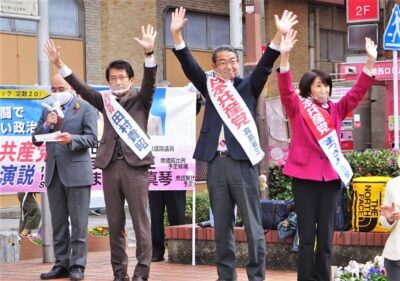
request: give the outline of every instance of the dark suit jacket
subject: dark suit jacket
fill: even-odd
[[[78,78],[73,73],[65,78],[65,79],[82,97],[96,108],[104,114],[104,131],[97,153],[95,162],[95,166],[102,169],[106,168],[112,159],[117,138],[117,134],[111,124],[104,109],[104,106],[101,94],[89,86]],[[155,83],[157,67],[147,68],[149,67],[144,67],[144,76],[142,82],[141,89],[132,88],[125,97],[121,99],[120,104],[131,116],[145,133],[147,134],[147,123],[155,89]],[[121,145],[124,157],[128,164],[134,167],[145,166],[154,164],[154,158],[151,152],[141,160],[138,157],[125,143],[121,138]]]
[[[72,136],[72,141],[69,145],[52,142],[46,142],[46,169],[45,178],[46,186],[50,185],[54,172],[56,166],[57,172],[60,179],[63,184],[68,187],[93,185],[93,178],[91,158],[88,149],[97,145],[97,117],[96,110],[85,101],[74,97],[62,121],[60,129],[63,132],[69,132]],[[44,109],[33,135],[46,133],[42,130],[49,111]],[[40,146],[43,142],[36,142],[33,137],[33,144]],[[77,110],[76,104],[80,104]]]
[[[205,73],[193,57],[187,47],[181,50],[173,50],[181,65],[186,76],[203,95],[206,99],[205,111],[200,134],[193,157],[198,160],[210,162],[214,157],[216,153],[218,140],[223,122],[216,110],[210,99],[207,88],[207,78]],[[269,76],[273,68],[273,64],[281,53],[268,47],[253,72],[244,78],[234,78],[234,86],[248,107],[255,121],[255,114],[257,101]],[[238,160],[250,160],[236,139],[225,124],[224,126],[225,141],[232,158]]]

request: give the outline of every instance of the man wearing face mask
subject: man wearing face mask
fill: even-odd
[[[49,202],[53,232],[54,255],[56,259],[55,264],[51,271],[40,275],[40,279],[49,279],[69,277],[73,280],[80,280],[84,278],[87,256],[87,232],[90,197],[90,188],[93,183],[93,179],[91,159],[88,149],[97,145],[97,117],[95,109],[87,102],[74,96],[71,91],[71,87],[60,75],[56,73],[51,82],[52,95],[55,100],[54,105],[62,108],[62,118],[55,112],[44,109],[33,135],[33,144],[39,146],[43,143],[35,141],[35,135],[48,133],[54,131],[60,131],[56,142],[46,142],[46,165],[45,180]],[[71,234],[69,228],[71,221]]]
[[[157,67],[153,54],[154,41],[157,33],[152,26],[148,25],[146,30],[142,25],[142,38],[136,40],[143,49],[145,57],[144,74],[140,91],[132,86],[134,74],[131,66],[127,61],[119,60],[111,62],[106,69],[106,78],[112,91],[100,93],[78,79],[66,65],[61,61],[59,48],[55,47],[53,41],[49,40],[45,46],[45,51],[51,61],[65,78],[83,98],[104,114],[104,132],[96,155],[95,166],[103,170],[103,189],[106,206],[111,248],[111,262],[115,281],[122,280],[129,280],[128,272],[128,257],[126,252],[125,213],[124,204],[126,199],[131,216],[136,237],[136,257],[138,262],[133,273],[133,281],[148,280],[152,253],[150,222],[148,214],[148,167],[154,163],[154,158],[151,152],[151,147],[147,133],[147,124],[154,93]]]

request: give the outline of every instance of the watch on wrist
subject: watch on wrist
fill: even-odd
[[[154,54],[154,51],[153,50],[149,52],[145,52],[145,56],[148,57]]]

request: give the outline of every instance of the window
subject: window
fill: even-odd
[[[69,37],[81,37],[81,32],[79,23],[80,13],[79,7],[76,0],[53,0],[49,2],[49,31],[51,35]],[[27,20],[4,18],[0,18],[0,31],[20,33],[37,34],[37,22],[32,20]]]
[[[209,35],[210,45],[213,49],[223,44],[229,44],[230,40],[230,25],[229,18],[221,16],[211,16],[209,19],[209,31],[210,29]],[[243,30],[245,30],[244,27]]]
[[[320,61],[337,62],[342,62],[345,60],[346,40],[346,32],[320,29]]]
[[[65,36],[72,37],[79,37],[81,36],[79,28],[79,8],[75,0],[53,0],[49,2],[49,31],[51,35]]]
[[[230,40],[230,25],[228,16],[212,15],[199,13],[187,12],[185,17],[188,18],[188,23],[185,27],[182,34],[186,43],[187,43],[190,48],[205,50],[209,50],[223,44],[229,44]],[[165,19],[165,36],[166,46],[173,47],[173,41],[169,29],[171,18],[171,14],[172,10],[167,12]]]

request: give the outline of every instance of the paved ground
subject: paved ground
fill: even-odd
[[[182,280],[214,281],[217,279],[217,275],[215,266],[207,266],[197,265],[195,266],[169,263],[168,260],[160,263],[152,263],[150,281],[184,281]],[[17,281],[39,280],[40,273],[49,271],[53,264],[44,264],[41,259],[34,259],[4,264],[0,264],[0,280],[19,280]],[[91,281],[113,280],[112,271],[110,263],[110,256],[109,252],[89,252],[87,268],[85,274],[85,280]],[[14,209],[5,210],[1,210],[0,232],[18,232],[18,209]],[[276,271],[266,270],[266,281],[296,281],[296,272]],[[129,273],[132,274],[136,260],[134,257],[135,237],[133,231],[132,225],[129,219],[126,226],[128,231],[128,250],[130,259],[129,268]],[[98,216],[91,214],[89,217],[89,227],[96,226],[107,226],[106,216],[102,214]],[[247,280],[245,269],[238,267],[238,281],[242,281]],[[130,218],[128,212],[126,217]],[[70,280],[68,279],[57,279],[60,280]]]
[[[186,280],[201,281],[215,281],[217,277],[215,266],[202,266],[198,265],[194,266],[189,265],[175,264],[165,261],[158,263],[152,263],[151,268],[151,273],[149,281],[182,281]],[[39,280],[40,273],[48,271],[53,266],[50,264],[43,264],[41,259],[36,259],[32,260],[28,260],[15,263],[0,264],[0,280],[13,280],[24,281]],[[110,260],[109,252],[90,252],[88,258],[88,262],[85,274],[85,280],[90,281],[94,281],[113,280],[112,272],[109,260]],[[276,271],[267,270],[266,275],[266,280],[275,281],[296,281],[296,273],[292,272]],[[129,273],[132,274],[136,261],[134,258],[134,248],[128,248],[130,258],[129,263]],[[245,269],[238,267],[238,281],[242,281],[247,280]],[[57,279],[60,280],[70,280],[68,279]]]

